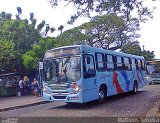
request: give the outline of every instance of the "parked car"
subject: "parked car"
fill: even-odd
[[[17,94],[18,86],[18,81],[21,75],[17,73],[9,73],[7,74],[1,74],[0,77],[0,96],[5,96],[16,95]]]

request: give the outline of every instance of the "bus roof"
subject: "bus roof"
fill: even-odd
[[[65,48],[79,47],[82,51],[89,52],[95,52],[106,53],[116,55],[124,56],[134,58],[144,59],[144,57],[142,56],[134,55],[120,52],[116,51],[108,50],[100,48],[93,47],[86,45],[72,45],[68,46],[65,46],[51,49],[46,52],[50,52],[54,50]]]

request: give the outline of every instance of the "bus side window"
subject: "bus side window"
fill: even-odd
[[[105,69],[105,57],[103,53],[95,53],[96,62],[96,66],[97,70],[102,71],[106,70]]]
[[[136,66],[135,59],[132,58],[131,60],[132,66],[132,70],[136,70]]]
[[[142,63],[140,59],[138,59],[138,70],[142,70]]]
[[[124,57],[124,70],[128,70],[126,71],[131,70],[131,62],[129,58],[128,57]]]
[[[123,66],[124,68],[123,64],[123,60],[121,56],[116,56],[117,66],[117,70],[123,70]]]
[[[141,60],[141,66],[142,70],[145,70],[145,65],[144,60]]]
[[[83,66],[84,78],[87,78],[94,77],[96,73],[95,70],[94,57],[91,55],[84,55],[83,58]]]
[[[129,58],[130,70],[132,70],[132,62],[131,58]]]
[[[113,55],[108,54],[106,55],[106,59],[107,65],[106,63],[107,67],[106,65],[107,69],[108,70],[110,71],[115,70],[114,57]]]
[[[135,59],[136,70],[140,70],[138,68],[138,59]]]

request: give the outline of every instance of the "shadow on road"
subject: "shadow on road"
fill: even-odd
[[[52,109],[70,109],[74,110],[75,108],[75,110],[80,109],[86,110],[89,109],[94,108],[98,106],[104,105],[108,103],[110,103],[123,98],[130,97],[132,96],[133,97],[139,94],[144,93],[146,92],[144,91],[138,91],[137,94],[133,94],[132,92],[129,92],[121,94],[108,97],[106,99],[104,102],[100,102],[97,100],[85,103],[70,103],[63,105],[55,107],[49,108]]]

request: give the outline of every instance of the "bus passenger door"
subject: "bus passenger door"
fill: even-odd
[[[96,78],[95,63],[94,56],[91,54],[84,54],[83,57],[83,96],[84,102],[85,102],[97,99],[98,98],[97,95],[98,97],[97,90],[97,85]]]

